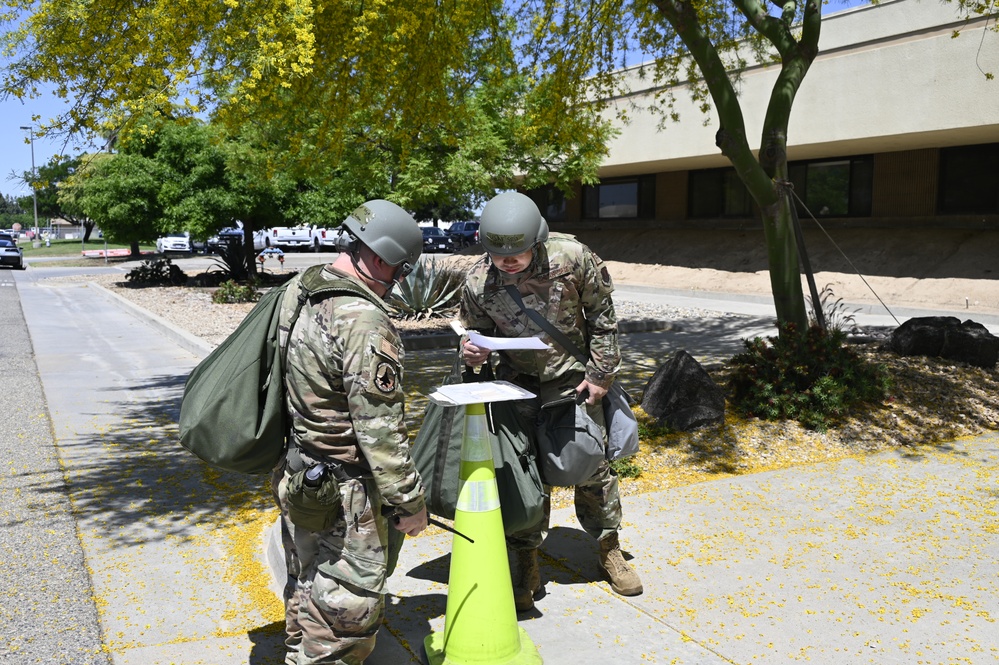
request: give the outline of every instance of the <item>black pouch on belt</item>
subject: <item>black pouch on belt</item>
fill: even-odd
[[[290,521],[297,527],[313,532],[320,532],[330,528],[342,509],[342,503],[339,485],[332,468],[322,463],[314,464],[291,476],[287,489],[287,498]]]

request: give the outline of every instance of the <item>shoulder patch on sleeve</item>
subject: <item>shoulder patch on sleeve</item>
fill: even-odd
[[[398,379],[395,367],[392,363],[386,361],[378,364],[375,370],[373,381],[375,388],[381,392],[387,394],[394,393],[398,385]]]

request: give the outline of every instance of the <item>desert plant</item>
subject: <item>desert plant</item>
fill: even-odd
[[[831,330],[840,330],[851,332],[856,331],[856,323],[855,314],[859,313],[860,307],[849,312],[841,298],[835,297],[830,284],[826,284],[818,295],[819,309],[823,314],[827,328]],[[811,325],[817,325],[814,314],[815,306],[811,297],[807,297],[809,308],[813,313],[809,316]]]
[[[449,315],[457,304],[458,294],[464,282],[465,273],[447,265],[438,265],[435,259],[424,259],[417,264],[415,268],[398,286],[391,299],[391,303],[400,313],[401,318],[416,320]]]
[[[884,366],[869,363],[845,343],[845,334],[839,329],[824,330],[814,325],[801,335],[792,324],[778,325],[779,336],[745,341],[746,351],[736,355],[728,361],[731,371],[728,384],[731,391],[731,406],[744,414],[769,420],[792,419],[811,429],[824,432],[831,422],[862,403],[879,403],[887,397],[891,381]]]
[[[217,290],[212,294],[212,302],[219,304],[226,304],[252,302],[256,302],[259,297],[259,293],[253,284],[248,284],[242,285],[233,280],[227,280],[221,284]]]
[[[216,250],[217,255],[213,257],[213,268],[220,270],[232,280],[239,281],[246,280],[249,275],[244,248],[241,239],[226,238],[226,240],[220,242]]]
[[[126,274],[126,281],[135,285],[181,285],[187,281],[187,275],[177,266],[172,264],[170,258],[159,258],[157,259],[144,261]]]

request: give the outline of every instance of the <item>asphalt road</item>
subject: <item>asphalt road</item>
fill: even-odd
[[[0,274],[0,392],[3,396],[3,407],[0,411],[0,446],[3,458],[3,481],[0,486],[0,588],[4,590],[0,613],[0,663],[23,664],[30,663],[92,665],[111,663],[103,649],[96,604],[87,566],[77,533],[69,493],[55,447],[52,425],[28,333],[13,272],[3,269]]]

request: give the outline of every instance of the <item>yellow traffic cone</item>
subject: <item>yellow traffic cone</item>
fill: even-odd
[[[430,665],[535,665],[543,662],[534,644],[517,622],[490,437],[483,403],[466,404],[465,432],[461,452],[460,483],[454,527],[473,542],[456,535],[453,540],[444,631],[430,634],[425,640],[425,649]]]

